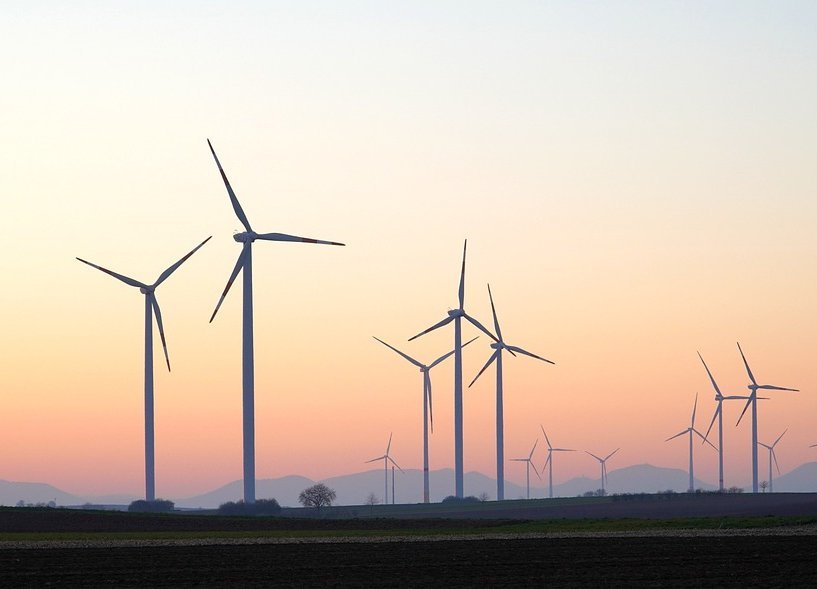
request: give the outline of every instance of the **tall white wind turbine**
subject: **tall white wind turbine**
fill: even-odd
[[[696,394],[695,401],[692,414],[690,427],[672,436],[664,441],[669,441],[683,435],[689,435],[689,481],[688,492],[694,492],[694,473],[693,450],[693,439],[694,435],[699,436],[705,443],[709,444],[712,448],[718,450],[709,442],[704,435],[699,432],[695,427],[695,421],[698,395]]]
[[[600,464],[601,475],[602,491],[602,495],[606,495],[607,469],[606,464],[607,460],[611,458],[614,454],[618,452],[620,448],[618,448],[609,454],[604,458],[602,458],[588,451],[584,451],[597,460]]]
[[[496,362],[496,462],[497,484],[497,500],[504,500],[504,432],[503,399],[503,370],[502,355],[503,349],[514,355],[518,353],[552,364],[553,362],[516,346],[508,345],[503,338],[489,284],[488,289],[497,341],[491,343],[490,347],[494,350],[486,363],[469,385],[469,389],[480,376],[492,363]]]
[[[529,471],[532,466],[539,479],[542,479],[532,460],[532,457],[538,443],[538,438],[537,438],[527,458],[513,458],[509,460],[514,461],[526,462],[526,479],[527,499],[530,499],[530,482]]]
[[[573,452],[573,449],[557,448],[553,448],[545,431],[542,425],[540,423],[540,427],[548,445],[548,455],[543,468],[548,468],[549,470],[548,474],[549,484],[549,498],[553,498],[553,460],[552,456],[553,452]]]
[[[797,389],[786,388],[768,384],[758,385],[738,342],[738,347],[746,369],[751,382],[748,386],[751,393],[742,413],[739,418],[737,424],[739,424],[750,404],[752,408],[752,460],[753,490],[754,494],[758,492],[758,459],[757,418],[757,390],[761,389],[768,390],[778,390],[798,392]]]
[[[462,266],[458,292],[459,305],[457,309],[449,310],[446,318],[409,339],[410,341],[454,321],[454,412],[455,496],[462,499],[464,490],[463,449],[463,417],[462,394],[462,328],[461,321],[463,317],[496,342],[496,337],[491,333],[478,321],[466,313],[464,309],[465,287],[465,270],[467,239],[464,243]]]
[[[775,441],[773,444],[769,445],[759,442],[762,447],[766,448],[769,452],[769,493],[773,492],[773,478],[772,464],[773,460],[776,468],[779,475],[780,471],[775,452],[775,448],[787,431],[787,428]]]
[[[243,457],[244,501],[249,504],[255,502],[254,391],[253,307],[252,284],[252,244],[256,240],[294,242],[343,246],[343,243],[313,239],[278,233],[256,233],[252,228],[231,186],[208,138],[208,144],[228,193],[234,212],[246,230],[233,235],[234,240],[243,244],[242,250],[212,315],[209,322],[212,322],[239,272],[243,272],[242,373],[243,437]]]
[[[208,237],[191,251],[164,271],[153,284],[149,285],[97,265],[80,258],[76,259],[109,275],[132,287],[138,288],[145,297],[145,367],[144,371],[145,417],[145,467],[146,491],[145,496],[147,501],[155,501],[154,399],[153,344],[153,317],[154,313],[168,369],[170,372],[170,366],[161,313],[155,294],[156,288],[166,280],[183,263],[208,241],[212,237]]]
[[[390,447],[392,439],[392,435],[390,432],[390,435],[385,454],[364,462],[367,463],[375,462],[379,460],[384,460],[384,504],[388,504],[388,466],[390,461],[399,470],[403,472],[401,468],[393,459],[390,455]]]
[[[423,454],[424,476],[424,503],[430,503],[429,462],[429,449],[428,442],[429,422],[433,431],[432,386],[431,388],[430,370],[455,353],[453,350],[438,358],[428,365],[423,364],[382,340],[373,336],[376,340],[392,350],[414,365],[419,368],[423,376]],[[474,338],[462,345],[466,346],[478,338]]]
[[[704,437],[706,441],[716,419],[718,419],[719,431],[718,435],[719,473],[719,491],[724,492],[724,470],[723,447],[723,412],[722,405],[724,400],[746,400],[750,397],[732,395],[728,396],[724,396],[721,392],[710,370],[698,351],[699,357],[705,368],[715,392],[715,398],[717,406]]]

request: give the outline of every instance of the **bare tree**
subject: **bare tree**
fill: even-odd
[[[769,485],[768,481],[764,480],[759,483],[759,487],[760,487],[763,493],[765,493]]]
[[[482,492],[478,497],[478,498],[480,502],[485,502],[489,500],[489,494],[486,492]]]
[[[367,496],[364,503],[370,507],[370,516],[373,511],[373,506],[380,503],[379,499],[374,492],[370,492]]]
[[[318,483],[302,491],[299,496],[299,502],[305,507],[316,507],[319,511],[322,506],[330,506],[336,497],[336,492],[322,483]]]

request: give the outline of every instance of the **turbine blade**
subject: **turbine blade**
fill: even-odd
[[[430,327],[414,336],[407,341],[411,341],[419,337],[436,329],[446,325],[454,320],[454,316],[449,316]]]
[[[787,428],[776,440],[772,445],[772,447],[776,446],[779,441],[780,441],[787,431]]]
[[[693,409],[691,423],[691,427],[694,428],[696,414],[697,406],[698,394],[696,391],[696,395]]]
[[[620,448],[618,448],[612,452],[604,459],[605,461],[605,462],[620,450]]]
[[[438,358],[428,366],[429,370],[437,365],[455,353],[456,350],[451,350],[451,351]],[[465,347],[480,337],[477,336],[462,344],[461,348]]]
[[[740,342],[736,342],[738,347],[744,364],[751,381],[753,384],[758,385],[749,366],[745,356],[739,343]]]
[[[687,429],[679,433],[674,435],[669,438],[668,438],[664,441],[667,442],[678,437],[687,434],[691,430]]]
[[[538,479],[541,480],[541,478],[540,474],[535,465],[532,461],[529,461],[529,462],[531,466],[534,470],[536,474]]]
[[[588,451],[585,451],[586,453],[590,455],[594,458],[600,462],[603,462],[603,459]]]
[[[345,246],[345,243],[302,237],[279,233],[267,233],[265,234],[258,234],[256,237],[257,239],[273,241],[297,242],[317,244],[341,246]]]
[[[382,340],[374,336],[372,337],[379,342],[392,350],[407,360],[411,363],[420,368],[425,368],[421,363],[394,347]]]
[[[432,393],[432,389],[430,375],[428,371],[424,372],[426,388],[426,393],[428,397],[428,402],[430,419],[431,431],[433,435],[433,414]]]
[[[546,469],[551,460],[552,454],[552,452],[548,452],[547,458],[543,466],[543,471]]]
[[[770,451],[777,471],[779,475],[781,473],[774,449],[773,447]]]
[[[385,455],[369,460],[363,462],[365,463],[369,463],[381,460],[387,458]]]
[[[502,341],[502,336],[500,326],[498,320],[492,295],[491,291],[490,284],[488,284],[488,289],[492,312],[494,324],[497,336],[500,341]]]
[[[242,249],[242,251],[238,257],[234,268],[230,276],[218,302],[213,312],[209,321],[211,324],[215,317],[227,294],[236,278],[243,267],[246,257],[247,249]]]
[[[736,426],[739,425],[744,415],[752,402],[752,399],[754,395],[754,394],[750,395],[744,408],[737,422],[736,421]]]
[[[710,432],[718,415],[722,409],[722,403],[718,402],[715,412],[714,411],[713,416],[705,435],[704,438],[707,439]]]
[[[403,472],[403,469],[390,457],[386,458],[401,472]]]
[[[92,263],[81,258],[75,258],[79,261],[97,269],[129,285],[138,288],[149,288],[148,285],[112,271]]]
[[[252,229],[246,216],[229,182],[211,143],[209,139],[207,139],[208,145],[214,158],[226,188],[233,208],[235,213],[242,224],[248,232],[252,232]]]
[[[385,455],[387,458],[389,455],[390,447],[392,440],[393,433],[390,433],[389,441],[388,442],[387,449]]]
[[[523,349],[516,346],[507,346],[508,350],[532,357],[546,362],[552,364],[556,364],[549,360],[529,352]]]
[[[702,439],[702,443],[706,443],[710,445],[711,447],[717,451],[717,448],[702,434],[697,430],[693,428],[692,431]]]
[[[495,350],[493,354],[491,355],[486,363],[474,378],[468,386],[470,388],[487,368],[495,361],[499,354],[499,350]]]
[[[489,331],[477,320],[466,313],[463,313],[463,317],[465,317],[469,322],[491,338],[495,341],[499,341],[496,336]]]
[[[552,448],[552,451],[556,452],[561,451],[576,451],[575,449],[557,448]]]
[[[701,355],[699,351],[698,353],[699,357],[705,368],[714,389],[718,395],[721,395],[721,392],[712,374],[707,365]]]
[[[154,288],[159,286],[163,282],[183,263],[188,259],[199,249],[212,238],[212,235],[202,242],[191,251],[174,264],[164,271],[159,277],[154,284]]]
[[[757,389],[771,390],[778,390],[795,392],[799,392],[799,390],[798,389],[788,388],[771,385],[761,385],[757,387],[759,388]]]
[[[540,428],[545,438],[549,449],[552,449],[552,447],[548,437],[542,425],[540,423]]]
[[[163,324],[161,312],[154,293],[150,293],[145,296],[148,296],[150,300],[154,313],[160,337],[169,373],[170,371],[170,365]]]
[[[538,443],[538,437],[537,437],[528,458],[529,460],[531,459],[536,448]]]
[[[461,310],[464,308],[465,286],[464,282],[465,278],[466,254],[467,246],[467,238],[464,242],[462,264],[461,275],[460,279],[458,292],[459,308]]]

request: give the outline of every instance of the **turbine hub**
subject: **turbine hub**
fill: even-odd
[[[491,342],[489,346],[493,349],[500,349],[505,348],[504,342]]]
[[[145,294],[153,293],[154,289],[153,287],[144,288],[146,287],[140,287],[140,293]]]
[[[257,235],[253,232],[240,232],[233,235],[234,240],[241,243],[252,242],[256,239]]]
[[[459,309],[448,310],[447,312],[449,316],[454,317],[461,317],[465,314],[463,310],[458,308]]]

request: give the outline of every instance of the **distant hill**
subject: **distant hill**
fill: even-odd
[[[256,482],[256,497],[261,498],[276,498],[282,506],[298,506],[298,495],[305,488],[322,481],[337,492],[337,505],[361,505],[372,492],[382,504],[384,492],[384,473],[380,468],[367,471],[315,481],[309,478],[295,475],[272,479],[261,479]],[[677,492],[687,491],[688,476],[685,470],[642,464],[609,471],[608,493],[658,492],[671,489]],[[27,503],[47,503],[54,500],[59,506],[86,504],[127,505],[137,497],[125,494],[101,496],[81,496],[70,494],[46,483],[15,482],[0,480],[0,505],[14,505],[21,500]],[[168,497],[179,507],[202,508],[214,508],[223,503],[240,499],[243,495],[242,481],[235,481],[203,494],[185,498]],[[817,462],[810,462],[776,478],[775,492],[814,492],[817,488]],[[395,494],[397,503],[420,503],[422,499],[422,471],[414,469],[395,473]],[[465,494],[478,496],[484,493],[492,500],[497,496],[495,478],[473,471],[465,473],[464,484]],[[454,492],[454,474],[453,469],[443,469],[430,472],[431,500],[436,503]],[[574,497],[600,488],[600,480],[586,477],[578,477],[554,486],[554,496]],[[506,481],[505,499],[519,499],[525,497],[525,487]],[[547,487],[537,480],[537,486],[531,486],[531,498],[547,497]],[[715,486],[696,479],[696,488],[712,490]],[[391,503],[391,471],[389,471],[388,494]]]
[[[817,491],[817,462],[810,462],[801,465],[792,471],[780,476],[776,476],[773,483],[775,492],[812,492]],[[767,478],[761,474],[761,479]]]
[[[51,501],[55,501],[57,505],[73,505],[85,503],[84,499],[65,492],[51,485],[43,483],[15,482],[0,479],[0,505],[13,506],[20,501],[27,503],[47,503]]]

